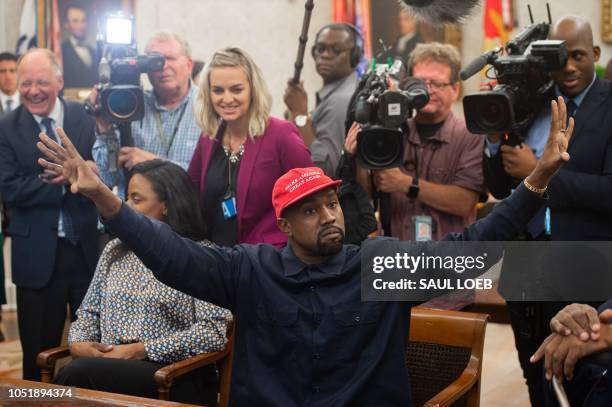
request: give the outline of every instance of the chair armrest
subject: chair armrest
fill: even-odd
[[[57,360],[70,356],[70,351],[68,346],[61,346],[40,352],[37,356],[36,361],[37,366],[41,369],[41,382],[46,383],[51,383],[53,379],[55,367]]]
[[[160,387],[170,387],[175,379],[198,368],[215,363],[227,356],[230,352],[230,349],[227,345],[224,350],[216,352],[206,353],[198,355],[192,357],[166,366],[156,371],[154,375],[154,382]]]
[[[39,368],[54,368],[57,360],[65,357],[70,356],[70,351],[68,346],[61,346],[40,352],[37,356],[36,363]]]
[[[439,393],[425,403],[423,407],[443,407],[450,406],[455,402],[477,383],[478,359],[472,357],[460,376],[448,386]]]

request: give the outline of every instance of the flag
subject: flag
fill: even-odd
[[[62,57],[61,44],[62,41],[61,24],[59,9],[58,0],[49,0],[49,20],[47,23],[48,32],[47,37],[47,46],[61,61]]]
[[[511,7],[511,0],[486,0],[484,16],[484,26],[485,38],[484,47],[486,51],[506,44],[512,31],[513,27]]]
[[[22,11],[20,22],[19,35],[16,47],[16,54],[20,55],[26,52],[30,48],[37,46],[37,0],[25,0],[25,2]]]

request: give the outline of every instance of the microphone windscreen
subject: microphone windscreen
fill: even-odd
[[[470,16],[479,0],[401,0],[400,4],[418,18],[432,24],[438,24],[443,23],[454,24],[463,22],[466,18]]]
[[[477,73],[484,68],[487,64],[487,58],[482,55],[473,60],[465,67],[460,71],[459,76],[462,81],[464,81]]]

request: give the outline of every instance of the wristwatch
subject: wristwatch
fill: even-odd
[[[416,177],[412,177],[412,182],[407,193],[406,194],[408,198],[413,199],[417,197],[419,193],[420,189],[418,182],[418,178]]]
[[[298,115],[294,118],[294,122],[298,128],[302,128],[302,127],[306,126],[308,120],[308,116],[306,115]]]

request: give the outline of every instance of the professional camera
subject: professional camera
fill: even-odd
[[[106,18],[105,34],[98,39],[98,47],[102,49],[102,57],[99,64],[99,73],[98,96],[95,105],[86,104],[86,110],[91,114],[102,118],[113,123],[120,123],[141,120],[144,115],[144,99],[140,79],[140,74],[162,70],[165,63],[165,58],[159,54],[138,55],[135,47],[133,18],[120,15],[111,15]]]
[[[550,27],[550,23],[531,24],[505,45],[506,55],[502,55],[504,50],[500,48],[489,51],[470,63],[460,74],[462,80],[467,79],[489,64],[494,68],[497,82],[493,89],[465,96],[463,100],[464,112],[467,126],[470,132],[478,134],[507,134],[507,144],[517,145],[523,141],[523,135],[544,105],[550,99],[554,85],[550,73],[564,67],[569,56],[564,41],[546,40]]]
[[[403,161],[403,133],[401,127],[406,120],[411,117],[413,109],[420,109],[428,103],[429,95],[424,82],[413,78],[405,78],[401,80],[403,69],[401,61],[397,60],[390,66],[386,64],[379,64],[362,78],[357,90],[352,99],[350,111],[354,110],[355,121],[363,125],[357,137],[357,160],[362,167],[372,169],[382,169],[395,167],[401,165]],[[396,86],[402,80],[398,90],[390,90],[389,85],[394,82]]]

